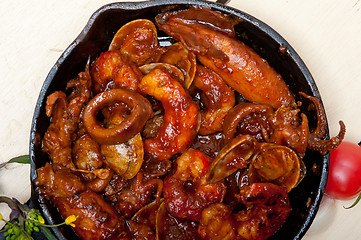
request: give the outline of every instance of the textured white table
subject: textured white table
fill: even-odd
[[[326,109],[331,135],[338,133],[338,120],[343,119],[347,127],[346,140],[358,143],[361,139],[361,106],[361,0],[355,0],[242,0],[232,0],[229,5],[248,13],[265,22],[281,34],[295,49],[309,68],[319,88]],[[19,155],[28,153],[29,135],[34,108],[42,85],[49,71],[61,54],[77,36],[85,25],[93,12],[103,5],[113,1],[69,0],[58,1],[52,0],[16,0],[12,1],[1,1],[0,6],[0,111],[1,115],[0,134],[0,163]],[[303,238],[308,240],[319,239],[335,239],[352,240],[361,238],[361,212],[361,204],[350,211],[342,208],[351,203],[338,201],[329,211],[326,228],[315,228],[321,223],[321,219],[316,219],[309,233]],[[12,164],[0,170],[0,195],[15,197],[24,203],[30,196],[29,165]],[[0,211],[5,217],[8,213],[5,205],[0,205]]]

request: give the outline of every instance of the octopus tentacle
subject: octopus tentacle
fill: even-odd
[[[338,135],[329,139],[321,139],[325,136],[326,130],[326,125],[327,123],[325,113],[322,107],[321,103],[316,97],[310,96],[302,92],[299,92],[302,96],[312,101],[316,108],[317,112],[317,126],[315,130],[309,134],[307,144],[308,148],[314,150],[319,151],[323,155],[327,154],[327,152],[334,150],[341,142],[345,135],[346,129],[345,125],[343,121],[339,121],[340,129]]]
[[[339,134],[334,137],[330,138],[332,139],[324,140],[316,138],[308,139],[308,148],[314,150],[318,151],[323,155],[327,154],[327,152],[334,150],[342,141],[344,137],[346,132],[346,128],[344,123],[342,122],[344,121],[339,121],[340,129]]]
[[[310,132],[310,138],[320,138],[324,137],[326,130],[326,118],[325,113],[320,102],[316,97],[308,95],[302,92],[300,92],[300,95],[312,101],[316,108],[317,112],[317,119],[318,123],[316,129],[312,132]]]

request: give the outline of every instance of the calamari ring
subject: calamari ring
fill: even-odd
[[[119,144],[125,142],[133,137],[142,129],[146,122],[153,114],[152,107],[148,100],[139,94],[127,89],[113,89],[100,93],[90,100],[84,111],[83,120],[84,120],[84,124],[88,132],[98,143],[105,144]],[[96,118],[99,111],[105,107],[120,102],[124,103],[131,108],[130,115],[121,123],[113,128],[104,128]]]
[[[156,137],[144,140],[144,148],[146,156],[149,156],[160,161],[170,159],[174,154],[184,152],[191,144],[196,135],[197,131],[198,118],[199,112],[197,104],[193,100],[187,91],[183,88],[181,83],[174,79],[168,74],[159,69],[155,69],[145,76],[142,79],[139,85],[139,89],[142,94],[147,94],[154,97],[162,103],[165,112],[163,124]]]
[[[237,128],[238,123],[246,116],[252,113],[258,113],[268,115],[272,114],[274,112],[272,107],[267,105],[262,105],[250,103],[240,103],[234,107],[230,110],[225,118],[223,126],[224,140],[225,144],[229,142],[234,136],[236,134]]]

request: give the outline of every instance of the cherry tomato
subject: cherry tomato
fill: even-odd
[[[356,144],[345,141],[343,141],[336,149],[330,152],[330,162],[329,167],[328,180],[325,192],[329,197],[341,200],[349,200],[355,198],[361,191],[361,146]]]

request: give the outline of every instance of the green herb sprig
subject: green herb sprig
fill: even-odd
[[[0,196],[0,203],[3,202],[7,204],[12,210],[9,217],[9,220],[5,220],[0,212],[0,221],[4,221],[6,225],[2,231],[5,231],[5,240],[33,240],[32,235],[33,231],[43,233],[45,237],[50,240],[58,240],[51,232],[48,228],[61,226],[62,225],[69,225],[75,227],[74,223],[78,217],[74,215],[68,216],[65,221],[59,224],[53,225],[49,225],[45,224],[44,218],[40,214],[39,210],[30,208],[26,205],[22,204],[17,200],[15,198],[11,199],[8,197]]]

